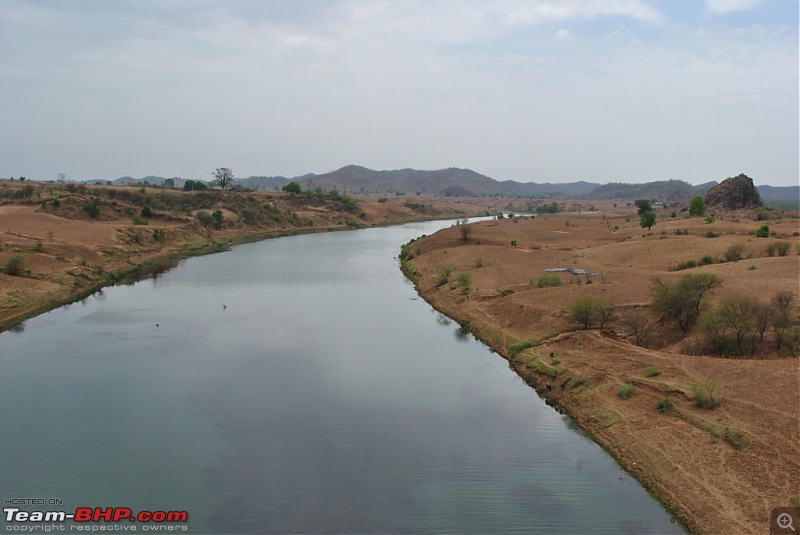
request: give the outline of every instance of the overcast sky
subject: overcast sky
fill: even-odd
[[[215,167],[231,167],[236,177],[322,173],[353,163],[376,169],[464,167],[498,179],[541,182],[686,180],[694,184],[746,173],[758,184],[791,185],[798,184],[798,0],[50,0],[1,0],[0,13],[0,175],[47,179],[63,172],[75,180],[153,175],[209,179]]]

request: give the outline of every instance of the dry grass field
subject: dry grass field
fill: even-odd
[[[275,192],[220,191],[188,192],[157,187],[94,186],[72,183],[27,183],[0,181],[0,330],[16,324],[26,318],[83,297],[106,285],[170,267],[180,258],[223,250],[234,243],[302,232],[319,232],[390,224],[423,219],[464,217],[485,211],[484,207],[452,199],[414,198],[412,202],[404,197],[382,199],[375,196],[354,196],[355,203],[347,204],[347,197],[329,196],[321,198]],[[15,257],[22,260],[18,274],[9,275],[8,262]],[[217,209],[223,221],[218,226],[211,215]],[[207,218],[204,223],[200,218],[204,211]],[[90,211],[95,202],[97,211]]]
[[[776,349],[776,333],[768,326],[762,339],[748,335],[743,355],[727,358],[714,354],[697,324],[685,336],[673,323],[661,319],[653,308],[655,280],[676,281],[687,274],[713,273],[723,282],[701,301],[705,315],[728,295],[749,295],[767,308],[778,292],[789,292],[792,297],[787,319],[794,330],[800,321],[800,225],[796,217],[756,221],[753,213],[717,213],[713,223],[678,212],[673,219],[672,208],[657,210],[657,222],[650,232],[640,227],[636,208],[609,202],[579,211],[471,223],[466,242],[458,225],[407,245],[404,269],[430,303],[455,319],[509,360],[512,367],[544,396],[567,411],[695,533],[767,533],[771,508],[800,504],[800,372],[797,339]],[[613,316],[600,328],[596,319],[585,329],[573,321],[573,304],[589,296],[612,307]],[[714,387],[723,403],[713,410],[696,406],[695,384]],[[545,272],[551,268],[575,268],[597,273],[593,275]],[[754,231],[767,222],[772,237],[756,239]],[[559,286],[539,285],[541,276],[559,276]],[[645,323],[637,346],[633,320]],[[694,260],[698,266],[677,270],[687,260]],[[781,242],[786,254],[780,257],[775,246]]]

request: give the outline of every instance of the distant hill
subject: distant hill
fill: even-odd
[[[378,171],[355,165],[349,165],[337,170],[321,174],[308,174],[290,179],[283,177],[250,177],[239,182],[248,187],[271,189],[292,181],[298,182],[301,186],[329,190],[336,189],[344,192],[386,194],[432,194],[448,196],[527,196],[547,198],[552,197],[565,197],[579,195],[590,191],[600,185],[581,181],[563,184],[550,184],[524,183],[513,181],[498,181],[469,169],[453,168],[429,171],[410,169],[388,170]]]
[[[275,176],[271,177],[265,176],[252,176],[245,179],[236,179],[235,183],[244,187],[256,190],[263,189],[268,189],[270,190],[278,188],[279,189],[292,180],[281,176]]]
[[[603,185],[584,181],[557,184],[551,183],[524,183],[511,180],[499,181],[468,169],[452,168],[437,170],[426,170],[404,169],[379,171],[356,165],[348,165],[337,170],[320,174],[310,173],[296,177],[273,176],[253,176],[235,179],[235,185],[256,190],[270,190],[279,189],[291,181],[299,183],[304,188],[331,190],[336,189],[345,193],[367,193],[383,195],[404,194],[408,195],[423,194],[447,196],[499,196],[545,198],[561,198],[570,197],[591,200],[629,200],[643,198],[669,203],[684,202],[696,195],[702,196],[719,183],[714,181],[695,186],[681,180],[658,181],[641,184],[611,183]],[[779,187],[767,186],[758,186],[758,191],[766,203],[798,202],[800,198],[800,186]],[[114,185],[131,184],[145,181],[154,185],[162,185],[165,179],[157,176],[149,176],[138,179],[127,176],[113,180]],[[173,176],[176,187],[182,187],[187,179]],[[208,185],[211,180],[202,180]]]
[[[589,192],[578,197],[589,200],[607,200],[618,199],[622,200],[639,199],[654,199],[658,202],[675,203],[689,201],[694,195],[704,196],[720,183],[713,181],[694,186],[684,181],[678,180],[670,180],[636,184],[612,183],[600,186]],[[755,187],[762,200],[767,204],[797,207],[800,202],[800,186],[784,186],[780,187],[765,185]]]
[[[596,188],[590,192],[580,197],[587,200],[638,199],[646,199],[664,203],[674,203],[686,201],[697,195],[704,195],[708,190],[717,185],[716,181],[694,186],[682,180],[671,180],[667,181],[660,181],[638,184],[610,183]]]
[[[796,204],[800,202],[800,186],[783,186],[779,187],[766,185],[756,186],[762,200],[767,204],[778,203],[791,203]]]
[[[121,177],[113,181],[112,184],[117,185],[127,185],[146,182],[150,185],[162,185],[166,179],[165,177],[155,176],[150,175],[138,179],[128,176]],[[180,177],[171,177],[175,184],[175,187],[182,187],[184,183],[188,180]]]

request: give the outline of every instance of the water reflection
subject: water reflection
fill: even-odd
[[[143,510],[189,510],[193,533],[311,532],[316,533],[412,532],[417,533],[678,533],[666,514],[597,447],[569,427],[570,422],[551,409],[508,368],[508,364],[469,335],[468,324],[455,329],[452,321],[430,308],[399,273],[395,257],[401,243],[444,224],[428,223],[402,227],[284,238],[238,247],[227,253],[188,260],[177,269],[134,285],[109,288],[80,307],[66,307],[27,321],[24,332],[0,334],[0,432],[0,457],[15,460],[0,467],[0,496],[58,496],[92,506],[120,504]]]

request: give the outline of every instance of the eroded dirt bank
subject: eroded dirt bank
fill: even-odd
[[[700,218],[660,216],[651,233],[639,227],[635,210],[615,209],[609,204],[606,210],[474,223],[466,238],[459,227],[449,228],[405,246],[403,268],[427,302],[456,320],[506,358],[519,375],[542,395],[563,408],[694,533],[767,533],[771,509],[800,503],[800,372],[797,359],[784,347],[778,351],[770,329],[742,358],[722,358],[707,354],[697,327],[684,338],[672,325],[659,319],[652,306],[654,279],[675,280],[688,272],[715,273],[724,283],[703,302],[706,311],[726,295],[745,294],[766,302],[779,291],[790,291],[793,296],[789,322],[798,324],[798,220],[769,221],[775,237],[757,240],[752,233],[761,223],[737,215],[719,216],[712,226]],[[612,315],[601,327],[594,318],[586,328],[573,322],[572,304],[586,296],[614,306]],[[723,404],[715,409],[698,408],[692,388],[695,384],[712,384]],[[545,272],[546,268],[572,267],[598,273],[592,276]],[[787,256],[769,255],[769,245],[781,240],[792,245]],[[714,262],[677,272],[677,264],[709,256]],[[636,345],[635,318],[645,320],[647,328]],[[741,248],[739,260],[726,260],[725,253],[734,245]],[[544,277],[559,276],[558,285]],[[631,395],[622,397],[623,384]]]

